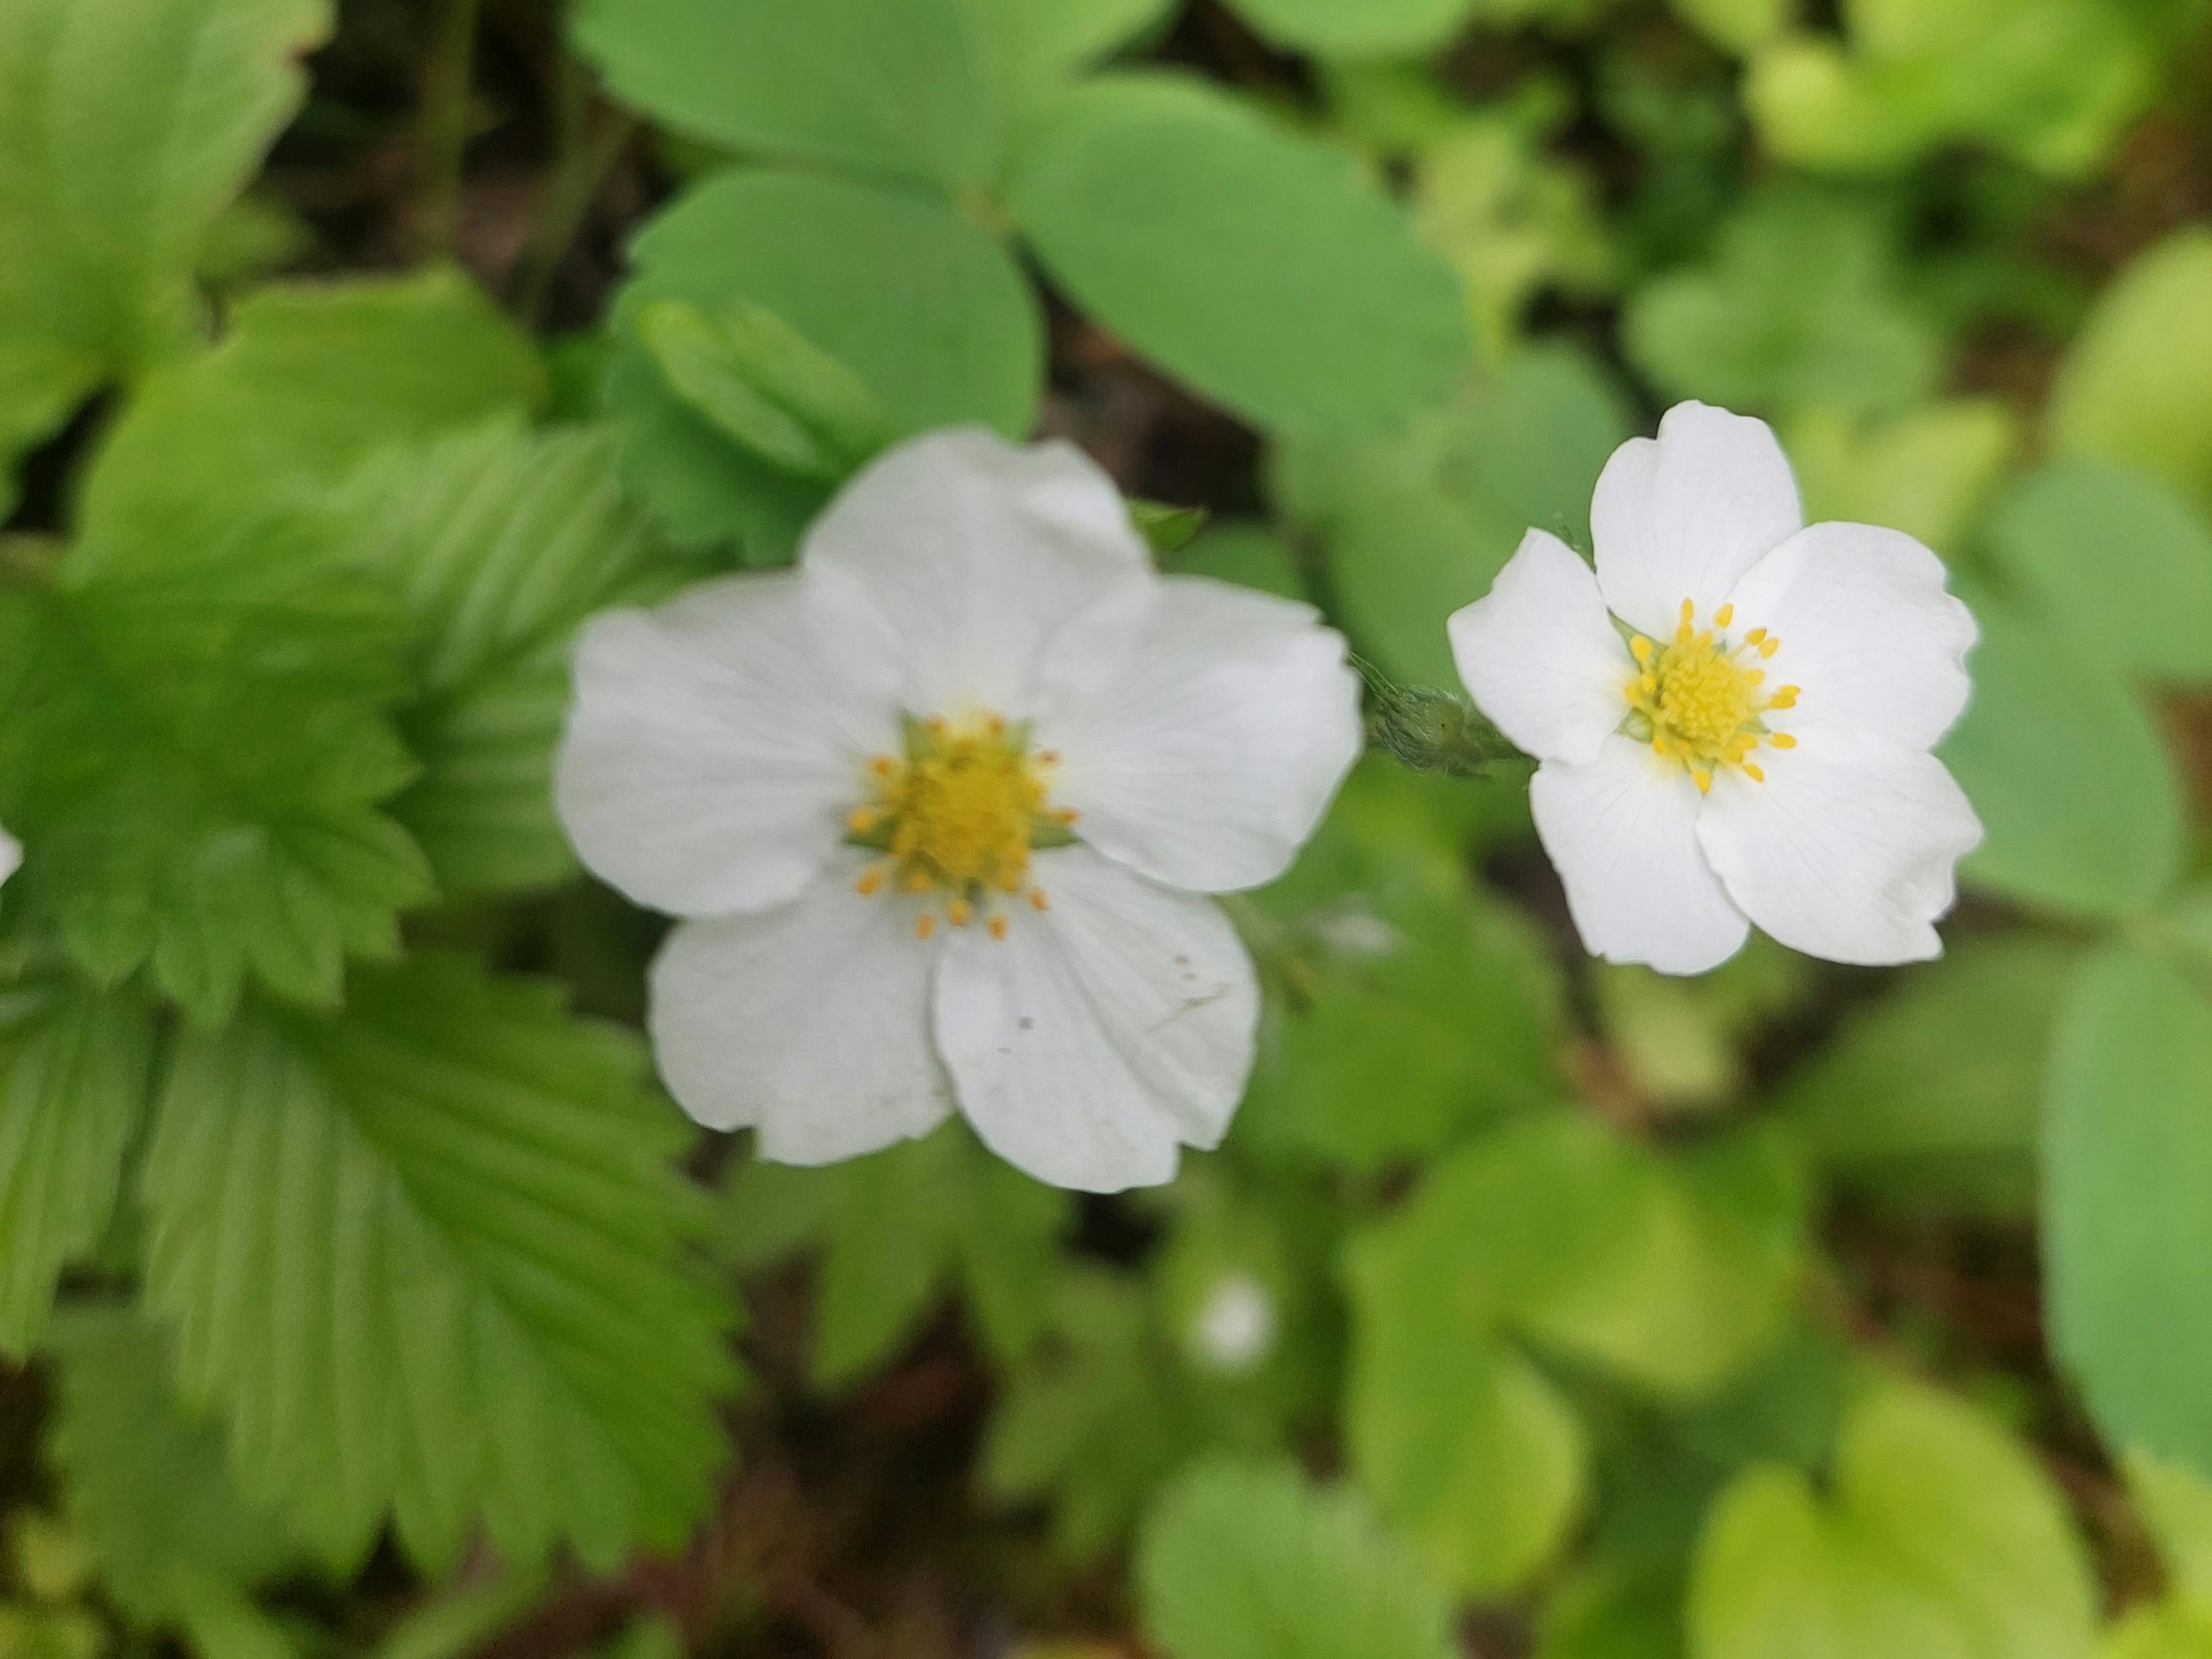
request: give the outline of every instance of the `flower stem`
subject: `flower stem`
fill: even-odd
[[[1431,687],[1397,685],[1364,661],[1358,665],[1369,680],[1373,696],[1369,730],[1370,744],[1389,754],[1408,769],[1465,778],[1484,775],[1496,763],[1522,758],[1519,750],[1461,694]]]

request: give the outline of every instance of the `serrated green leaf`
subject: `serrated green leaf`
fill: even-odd
[[[2212,1010],[2197,961],[2169,961],[2136,944],[2115,944],[2084,969],[2064,1007],[2052,1059],[2043,1148],[2043,1243],[2052,1345],[2109,1439],[2212,1476],[2212,1407],[2201,1382],[2212,1358],[2212,1298],[2205,1278],[2212,1265],[2212,1212],[2202,1200],[2212,1172],[2212,1126],[2203,1112],[2203,1079],[2212,1075]]]
[[[2066,641],[2010,605],[1976,594],[1970,600],[1981,629],[1970,665],[1975,684],[1973,699],[1939,750],[1983,820],[1987,839],[1960,866],[1965,880],[2064,914],[2124,915],[2156,902],[2179,874],[2185,831],[2182,787],[2160,732],[2140,702],[2108,665],[2081,655]]]
[[[64,1311],[54,1322],[58,1406],[49,1447],[64,1483],[68,1516],[97,1557],[103,1587],[134,1619],[149,1623],[176,1623],[187,1613],[186,1601],[207,1605],[209,1584],[237,1594],[300,1564],[301,1552],[270,1513],[240,1498],[226,1470],[224,1437],[214,1425],[186,1417],[170,1391],[170,1345],[136,1312],[117,1305],[82,1304]]]
[[[577,11],[572,31],[580,49],[600,65],[617,97],[690,133],[742,154],[811,162],[956,189],[987,183],[995,159],[999,125],[981,33],[963,0],[813,0],[799,6],[775,0],[587,0]]]
[[[1990,553],[2049,626],[2086,655],[2130,674],[2153,679],[2199,681],[2212,677],[2212,529],[2192,501],[2140,473],[2089,461],[2054,463],[2022,481],[1997,504],[1986,535]]]
[[[1042,324],[1029,286],[1000,240],[945,205],[915,193],[789,173],[749,168],[714,178],[682,198],[641,234],[633,250],[636,274],[620,301],[625,320],[654,301],[683,301],[713,313],[738,304],[763,307],[813,346],[849,369],[881,404],[893,436],[977,421],[1013,437],[1025,436],[1035,419],[1042,375]],[[623,434],[624,477],[652,506],[672,538],[688,545],[739,540],[757,562],[784,556],[828,493],[823,481],[794,478],[746,453],[678,398],[632,337],[627,339],[609,384],[609,410]]]
[[[1965,940],[1940,962],[1907,969],[1891,996],[1848,1014],[1839,1030],[1789,1078],[1778,1100],[1816,1158],[1843,1181],[1888,1203],[1917,1210],[1961,1206],[1971,1212],[2024,1216],[2032,1206],[2035,1183],[2034,1152],[2045,1067],[2061,995],[2080,962],[2079,949],[2062,941],[2016,934]],[[1973,1033],[2004,1032],[2002,1042],[1977,1041]]]
[[[222,343],[151,378],[113,429],[88,475],[72,568],[83,573],[112,561],[158,561],[190,533],[220,533],[242,517],[316,500],[384,446],[425,440],[502,411],[533,409],[544,398],[545,380],[532,345],[468,277],[447,270],[416,275],[269,288],[239,304]]]
[[[674,568],[657,564],[643,516],[625,501],[615,476],[615,444],[610,434],[572,428],[537,437],[504,420],[427,447],[394,449],[373,460],[331,500],[343,532],[341,560],[394,592],[409,622],[414,696],[397,718],[422,772],[389,809],[425,850],[445,895],[457,896],[552,885],[577,868],[551,804],[552,760],[570,696],[569,655],[575,631],[592,612],[667,579]]]
[[[1449,393],[1471,354],[1462,301],[1448,267],[1416,240],[1404,213],[1366,183],[1340,153],[1270,129],[1248,110],[1199,83],[1159,75],[1099,76],[1048,105],[1023,134],[1008,193],[1016,217],[1052,276],[1101,322],[1198,390],[1270,430],[1368,435],[1392,430]]]
[[[2192,228],[2179,232],[2141,255],[2104,290],[2062,366],[2052,392],[2049,417],[2052,443],[2060,452],[2137,468],[2158,477],[2203,507],[2212,508],[2212,230]]]
[[[114,1207],[125,1152],[143,1118],[151,1079],[154,1044],[152,1013],[142,994],[128,990],[104,994],[57,973],[33,973],[0,989],[0,1350],[17,1358],[27,1354],[43,1332],[62,1269],[98,1244]]]
[[[1445,1595],[1398,1541],[1386,1535],[1349,1492],[1315,1490],[1291,1467],[1247,1468],[1217,1463],[1194,1467],[1167,1490],[1146,1520],[1135,1568],[1147,1632],[1171,1659],[1446,1659],[1455,1651]]]
[[[2093,1648],[2096,1600],[2087,1561],[2056,1489],[2020,1446],[1975,1412],[1921,1385],[1887,1380],[1875,1386],[1847,1416],[1836,1451],[1831,1498],[1824,1500],[1796,1469],[1759,1465],[1741,1476],[1714,1507],[1698,1544],[1690,1610],[1692,1659],[1822,1659],[1830,1655],[1881,1655],[1886,1659],[2086,1659]]]
[[[325,0],[7,0],[0,5],[0,153],[9,159],[0,186],[0,476],[18,450],[60,423],[82,398],[107,380],[139,370],[190,342],[200,330],[201,305],[191,278],[212,224],[258,167],[263,152],[300,102],[305,81],[295,60],[327,34],[332,16]]]
[[[434,1571],[449,1565],[479,1523],[507,1561],[534,1565],[564,1540],[602,1571],[636,1546],[675,1547],[696,1521],[727,1449],[711,1407],[731,1380],[723,1302],[689,1271],[682,1249],[699,1211],[664,1161],[684,1137],[671,1110],[638,1088],[643,1056],[625,1033],[569,1018],[550,984],[492,978],[466,958],[434,954],[354,981],[344,1015],[325,1019],[255,1006],[224,1031],[190,1035],[177,1052],[147,1156],[148,1302],[178,1327],[184,1389],[224,1413],[240,1489],[270,1501],[333,1563],[356,1563],[389,1516],[410,1556]]]

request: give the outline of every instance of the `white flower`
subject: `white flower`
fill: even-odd
[[[594,621],[582,641],[557,787],[561,814],[585,862],[635,901],[684,917],[653,969],[651,1028],[661,1073],[689,1114],[714,1128],[756,1126],[762,1155],[787,1164],[827,1164],[929,1132],[957,1105],[994,1152],[1045,1182],[1103,1191],[1170,1179],[1182,1145],[1217,1145],[1243,1091],[1259,1007],[1253,964],[1210,894],[1255,886],[1279,874],[1312,830],[1363,744],[1358,687],[1341,641],[1305,606],[1200,578],[1159,576],[1111,481],[1066,445],[1017,447],[977,428],[917,438],[872,463],[821,515],[793,571],[710,580],[651,612],[613,611]]]
[[[1509,738],[1542,762],[1530,787],[1535,823],[1587,946],[1607,959],[1687,975],[1717,966],[1741,946],[1752,922],[1794,949],[1843,962],[1885,964],[1940,954],[1934,923],[1955,901],[1954,862],[1980,842],[1982,830],[1965,795],[1929,750],[1958,717],[1970,692],[1963,660],[1977,630],[1933,553],[1901,532],[1837,522],[1806,526],[1789,464],[1764,422],[1689,402],[1667,413],[1656,440],[1632,440],[1614,453],[1598,482],[1591,511],[1595,573],[1556,538],[1531,530],[1486,598],[1453,616],[1449,629],[1458,670],[1479,707]]]

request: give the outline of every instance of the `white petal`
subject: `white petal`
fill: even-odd
[[[1719,605],[1745,571],[1802,526],[1802,508],[1791,470],[1770,428],[1762,422],[1693,402],[1677,404],[1663,416],[1656,440],[1632,439],[1615,451],[1600,477],[1592,502],[1592,528],[1597,579],[1610,610],[1640,630],[1662,640],[1673,635],[1686,597],[1705,616]]]
[[[846,486],[808,532],[799,558],[825,642],[855,678],[876,674],[876,688],[916,715],[988,710],[1018,719],[1029,715],[1042,646],[1070,619],[1124,585],[1153,580],[1149,552],[1110,478],[1065,442],[1019,447],[979,427],[926,434],[885,453]]]
[[[814,647],[796,576],[784,574],[728,577],[697,585],[654,611],[605,612],[586,629],[575,655],[575,691],[559,759],[556,793],[561,817],[580,857],[594,872],[640,903],[680,915],[725,915],[778,902],[799,892],[841,842],[843,814],[866,796],[863,769],[868,754],[898,748],[896,709],[871,701],[835,676]]]
[[[1340,635],[1319,626],[1310,607],[1206,579],[1176,576],[1151,587],[1141,628],[1102,684],[1082,672],[1081,647],[1065,634],[1053,648],[1034,740],[1060,756],[1050,799],[1079,812],[1078,832],[1086,844],[1153,878],[1190,890],[1222,891],[1259,885],[1279,875],[1312,831],[1364,744],[1359,687]]]
[[[22,860],[22,848],[20,842],[3,830],[0,830],[0,883],[3,883],[20,869]]]
[[[783,1163],[819,1165],[927,1133],[950,1113],[949,1090],[929,1039],[927,1007],[939,948],[915,936],[912,906],[889,896],[860,896],[852,884],[865,860],[847,852],[796,900],[760,915],[684,922],[672,935],[652,968],[650,1028],[658,1065],[672,1095],[691,1117],[715,1130],[757,1125],[760,1156]]]
[[[1540,759],[1587,763],[1628,712],[1623,690],[1637,672],[1587,564],[1557,537],[1531,528],[1486,596],[1450,617],[1447,629],[1459,674],[1480,711],[1520,748]]]
[[[1685,769],[1626,737],[1606,738],[1596,759],[1581,766],[1547,760],[1531,780],[1531,801],[1539,836],[1564,881],[1571,912],[1587,949],[1611,962],[1644,964],[1671,974],[1698,974],[1720,964],[1741,948],[1748,931],[1747,921],[1722,888],[1699,848],[1697,832],[1700,797]]]
[[[1224,1135],[1251,1067],[1259,1005],[1255,971],[1233,928],[1212,902],[1160,887],[1080,848],[1041,857],[1036,872],[1051,905],[1042,915],[1020,905],[1003,940],[976,926],[955,934],[946,947],[939,983],[936,1024],[939,1050],[955,1080],[961,1108],[993,1151],[1039,1179],[1066,1188],[1103,1192],[1166,1182],[1176,1173],[1179,1143],[1210,1148]]]
[[[1753,566],[1733,591],[1735,629],[1765,626],[1780,642],[1765,667],[1769,685],[1797,684],[1802,691],[1795,708],[1771,720],[1778,727],[1804,734],[1841,726],[1916,748],[1930,748],[1960,715],[1971,690],[1963,659],[1977,638],[1977,626],[1966,605],[1945,589],[1946,570],[1936,555],[1904,532],[1853,523],[1821,523],[1801,531]]]
[[[1982,840],[1982,829],[1966,798],[1942,763],[1922,750],[1839,730],[1810,738],[1787,752],[1759,751],[1764,783],[1727,769],[1716,775],[1698,823],[1700,842],[1733,898],[1760,928],[1794,949],[1839,962],[1881,965],[1940,955],[1942,945],[1932,924],[1955,900],[1954,865]]]

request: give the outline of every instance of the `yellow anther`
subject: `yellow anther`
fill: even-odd
[[[919,939],[926,940],[933,936],[936,927],[936,917],[933,915],[926,913],[916,917],[914,926],[915,935]]]
[[[1691,599],[1686,597],[1680,605],[1679,616],[1680,623],[1686,626],[1692,621],[1695,614],[1694,604]]]
[[[1702,630],[1697,635],[1694,641],[1695,647],[1701,650],[1710,650],[1713,645],[1714,635],[1711,630]]]
[[[1761,658],[1771,659],[1778,648],[1779,640],[1770,635],[1757,642],[1757,649]]]
[[[988,918],[988,927],[991,937],[996,940],[1003,940],[1007,937],[1009,927],[1007,919],[1003,915],[994,915]]]
[[[1753,669],[1747,672],[1746,677],[1748,684],[1755,686],[1762,684],[1766,675],[1763,669]]]
[[[1647,664],[1654,653],[1655,647],[1650,639],[1638,634],[1630,641],[1630,649],[1632,656],[1639,665]]]
[[[896,775],[900,769],[899,762],[889,755],[878,754],[872,758],[869,763],[870,773],[878,780],[887,780]]]
[[[1746,762],[1741,769],[1746,775],[1754,781],[1761,782],[1765,781],[1765,775],[1761,768],[1757,764]]]
[[[1045,750],[1038,752],[1035,757],[1038,764],[1045,766],[1054,766],[1060,763],[1061,757],[1059,751],[1055,750]]]
[[[956,897],[947,904],[947,917],[955,928],[965,928],[972,920],[974,913],[972,905],[966,899]]]
[[[854,884],[855,891],[865,896],[872,896],[880,891],[885,884],[886,874],[884,866],[876,865],[863,872]]]
[[[1710,771],[1700,768],[1692,768],[1691,775],[1693,781],[1701,793],[1709,792],[1711,783],[1711,775]]]
[[[1790,707],[1797,694],[1794,686],[1762,698],[1765,670],[1752,665],[1774,653],[1780,642],[1763,628],[1752,629],[1736,644],[1718,635],[1735,620],[1734,605],[1724,605],[1713,613],[1714,628],[1697,629],[1694,601],[1685,599],[1680,610],[1680,622],[1671,643],[1662,646],[1639,635],[1630,637],[1629,648],[1639,672],[1624,690],[1631,712],[1623,729],[1650,744],[1656,757],[1682,765],[1701,792],[1709,791],[1713,775],[1722,766],[1740,768],[1754,779],[1764,775],[1747,758],[1767,734],[1759,718],[1766,709]]]
[[[910,894],[917,895],[927,892],[934,884],[926,870],[915,869],[908,872],[904,882],[905,890]]]
[[[1788,750],[1795,748],[1797,744],[1797,739],[1794,735],[1785,732],[1778,732],[1771,735],[1769,740],[1772,746],[1779,750]]]
[[[1028,901],[1033,908],[1041,913],[1047,911],[1048,908],[1048,900],[1043,890],[1037,888],[1031,888],[1027,894]]]
[[[1056,810],[1050,815],[1054,821],[1064,827],[1072,827],[1079,821],[1080,814],[1075,808],[1061,808]]]
[[[1767,707],[1771,708],[1788,708],[1795,706],[1799,696],[1799,688],[1794,685],[1784,685],[1778,690],[1768,701]]]
[[[1757,647],[1767,636],[1767,630],[1762,627],[1750,629],[1745,636],[1745,643]]]
[[[865,835],[875,830],[880,823],[880,816],[875,810],[865,807],[854,809],[847,817],[848,829],[855,835]]]
[[[1020,893],[1027,884],[1034,839],[1042,823],[1073,824],[1074,813],[1049,807],[1042,758],[1027,751],[1025,731],[999,714],[979,713],[954,721],[939,715],[908,724],[906,757],[874,756],[866,765],[872,798],[851,809],[845,817],[849,834],[889,853],[889,863],[860,879],[860,891],[872,894],[895,878],[902,890],[916,896],[940,890],[947,896],[945,915],[957,926],[965,926],[975,915],[975,899],[988,890]]]
[[[1733,621],[1734,611],[1733,604],[1723,604],[1715,614],[1714,619],[1717,626],[1722,628],[1727,628]]]

